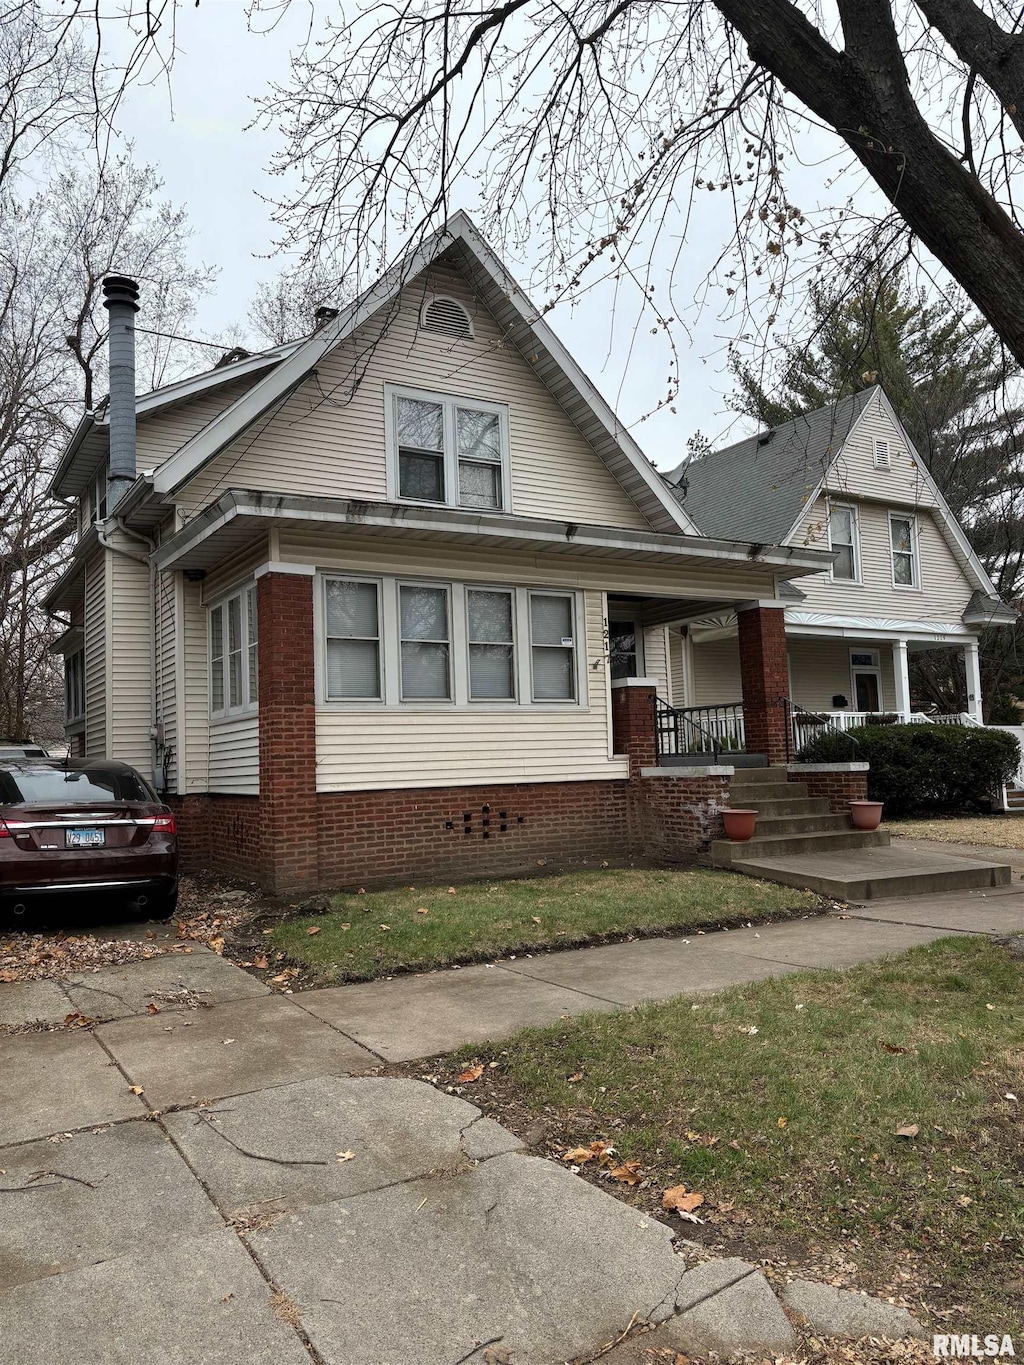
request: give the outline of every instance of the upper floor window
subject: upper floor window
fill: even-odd
[[[435,295],[426,299],[420,312],[420,327],[424,330],[434,332],[456,339],[472,339],[474,334],[472,321],[466,308],[457,300],[448,296]]]
[[[916,521],[912,516],[890,514],[889,520],[893,579],[894,585],[900,587],[918,587],[920,582],[918,555]]]
[[[832,504],[829,513],[829,533],[830,547],[837,553],[832,566],[832,576],[834,580],[860,582],[860,560],[857,515],[855,506],[847,504]]]
[[[86,706],[85,699],[85,669],[84,650],[79,650],[65,656],[65,721],[69,724],[84,718]]]
[[[221,718],[254,710],[258,703],[258,619],[255,584],[232,594],[209,610],[209,684],[211,717]]]
[[[506,406],[387,386],[390,496],[406,501],[493,510],[509,510],[508,412]]]
[[[82,496],[80,506],[80,534],[84,534],[92,524],[107,519],[107,470],[105,465],[91,481]]]
[[[891,459],[890,442],[885,439],[875,439],[873,449],[873,460],[874,468],[880,470],[889,470],[891,466]]]

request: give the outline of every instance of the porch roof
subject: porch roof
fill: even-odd
[[[832,553],[800,547],[754,547],[744,543],[695,536],[537,519],[497,513],[478,514],[460,510],[332,498],[278,495],[238,489],[229,490],[160,546],[154,558],[158,570],[195,570],[208,568],[273,525],[280,529],[319,526],[385,536],[400,533],[403,540],[446,542],[497,549],[519,549],[615,560],[633,560],[690,567],[735,567],[741,576],[736,589],[743,592],[743,570],[764,572],[767,567],[780,579],[820,572],[831,563]]]

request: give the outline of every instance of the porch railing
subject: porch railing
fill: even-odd
[[[745,752],[745,734],[742,704],[738,702],[713,706],[675,708],[658,697],[655,704],[656,716],[656,746],[658,758],[698,755],[707,755],[715,762],[722,754]]]
[[[854,726],[834,723],[839,716],[846,718],[847,713],[814,713],[786,696],[779,699],[785,719],[787,761],[795,758],[805,744],[825,730],[829,730],[840,735],[849,751],[849,761],[855,760],[860,746],[855,736],[850,732]]]

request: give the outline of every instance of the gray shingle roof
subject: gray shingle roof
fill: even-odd
[[[873,386],[826,407],[798,417],[771,429],[771,437],[762,444],[764,431],[677,468],[665,477],[675,486],[683,473],[689,488],[676,490],[682,505],[704,534],[768,545],[781,544],[862,412],[879,389]]]

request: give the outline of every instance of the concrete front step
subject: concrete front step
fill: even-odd
[[[720,867],[734,866],[736,860],[784,858],[792,856],[809,855],[815,857],[827,853],[889,847],[890,837],[886,830],[858,831],[848,827],[844,830],[764,836],[757,834],[750,841],[715,840],[711,846],[712,863]]]
[[[753,803],[762,799],[777,799],[789,797],[804,797],[808,795],[807,782],[790,782],[776,779],[770,782],[751,783],[738,774],[730,781],[730,792],[740,793]]]
[[[729,807],[736,809],[753,809],[757,811],[759,818],[790,815],[810,815],[815,814],[826,815],[830,813],[829,801],[825,798],[815,798],[800,796],[766,800],[749,801],[731,792],[729,798]]]
[[[1008,865],[953,857],[945,854],[910,850],[897,846],[789,857],[763,857],[753,852],[752,841],[738,847],[749,851],[731,863],[733,872],[814,892],[844,901],[861,902],[891,897],[912,896],[1010,885],[1012,873]]]
[[[788,814],[773,816],[758,815],[756,830],[757,837],[803,834],[821,832],[850,831],[851,827],[850,817],[846,814],[809,813],[811,814]]]

